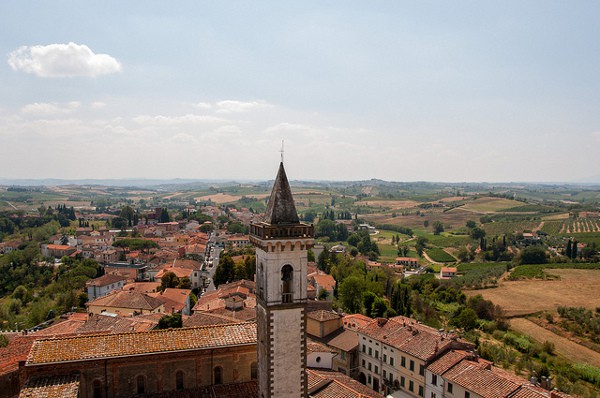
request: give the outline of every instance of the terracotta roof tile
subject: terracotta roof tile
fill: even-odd
[[[111,358],[129,355],[137,355],[196,349],[204,349],[223,346],[256,344],[256,323],[239,323],[239,324],[207,326],[203,327],[161,330],[137,333],[127,333],[104,335],[89,335],[57,339],[39,340],[34,343],[27,360],[27,365],[75,361],[93,360],[100,358]]]
[[[125,281],[128,279],[125,277],[120,276],[113,274],[106,274],[102,276],[91,280],[86,283],[87,286],[104,286],[121,281]]]
[[[79,395],[79,389],[80,383],[78,375],[70,375],[68,376],[56,376],[40,378],[28,381],[20,392],[19,398],[77,398]]]
[[[432,362],[426,369],[437,375],[441,375],[447,371],[461,361],[466,358],[470,355],[467,351],[454,350],[450,350]]]
[[[444,378],[451,382],[461,386],[484,398],[502,398],[515,391],[519,385],[484,368],[482,368],[480,364],[465,360],[463,360],[444,374]]]
[[[162,301],[148,295],[134,291],[124,291],[115,291],[110,294],[98,298],[88,303],[90,305],[125,308],[149,310],[153,310],[163,305]]]
[[[307,373],[309,393],[309,397],[314,398],[382,398],[384,396],[344,374],[338,372],[310,369]]]
[[[307,317],[319,321],[327,321],[341,318],[341,316],[334,312],[333,311],[318,310],[316,311],[308,312]]]
[[[343,351],[349,352],[353,349],[358,347],[358,336],[356,332],[348,330],[346,330],[339,334],[329,341],[327,344],[335,348],[337,348]]]

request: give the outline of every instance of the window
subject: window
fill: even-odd
[[[470,398],[470,392],[466,391],[465,392],[465,398]]]
[[[145,392],[145,377],[142,375],[138,375],[136,379],[137,390],[137,394],[144,394]]]
[[[371,356],[372,356],[372,349],[370,346],[368,349],[368,355]]]
[[[401,358],[401,365],[402,367],[406,367],[406,359],[403,355]]]
[[[424,375],[424,367],[423,365],[419,365],[419,375]]]
[[[378,365],[375,365],[375,373],[377,373],[378,375],[379,371]]]
[[[436,393],[431,392],[433,393],[431,393],[431,398],[436,398]]]
[[[365,365],[365,361],[363,358],[362,362],[362,366],[364,369]]]
[[[362,352],[365,353],[366,353],[366,345],[363,344],[362,347]]]
[[[424,394],[423,386],[419,385],[418,388],[418,395],[422,397]]]
[[[375,353],[375,358],[378,359],[379,357],[379,351],[376,350]]]
[[[432,373],[431,382],[433,385],[437,385],[437,375],[433,374]]]
[[[447,387],[447,391],[450,393],[454,392],[453,391],[453,385],[452,383],[448,383]]]
[[[405,378],[406,377],[402,376],[401,377],[400,383],[401,387],[404,387],[405,385]]]
[[[258,376],[258,367],[257,362],[253,362],[251,365],[251,380],[256,380]]]
[[[369,361],[368,366],[368,370],[371,371],[372,367],[371,363]]]
[[[371,375],[368,375],[367,382],[369,384],[371,384]]]
[[[385,369],[383,371],[383,378],[385,379],[387,377],[387,373]]]
[[[184,388],[184,374],[182,370],[176,372],[176,390],[183,390]]]
[[[214,370],[214,384],[217,385],[223,384],[222,373],[222,368],[220,367],[215,367]]]
[[[387,362],[387,355],[385,354],[383,354],[383,360],[386,364]]]
[[[293,293],[292,289],[293,283],[293,268],[290,264],[285,264],[281,270],[282,290],[282,303],[292,303]]]
[[[394,358],[392,357],[390,357],[390,365],[394,366]]]
[[[409,380],[409,389],[412,393],[414,390],[414,382],[411,380]]]
[[[346,353],[347,352],[343,351],[341,353],[341,358],[342,360],[346,360]]]
[[[415,364],[413,360],[410,360],[409,370],[412,371],[414,371]]]
[[[102,398],[102,388],[100,380],[94,380],[92,386],[92,397],[95,398]]]

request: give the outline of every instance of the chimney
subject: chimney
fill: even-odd
[[[387,319],[385,318],[377,318],[377,323],[379,327],[383,327],[387,322]]]

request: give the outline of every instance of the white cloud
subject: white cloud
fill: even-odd
[[[21,71],[43,77],[68,77],[81,76],[94,77],[100,75],[113,73],[121,71],[121,64],[114,58],[107,54],[95,54],[89,47],[71,42],[67,44],[57,44],[29,46],[22,46],[8,55],[8,64],[16,71]]]
[[[163,125],[195,124],[217,124],[227,122],[227,120],[213,116],[188,114],[181,116],[167,116],[159,115],[155,116],[145,115],[137,116],[132,119],[135,123],[148,125],[152,124]]]
[[[211,109],[212,107],[213,106],[209,103],[203,102],[199,102],[194,104],[193,105],[193,106],[201,109]]]
[[[221,113],[246,112],[250,110],[271,107],[271,105],[265,101],[252,101],[248,102],[232,100],[224,100],[216,103],[217,108],[216,112]]]
[[[92,109],[101,109],[105,107],[106,105],[106,103],[98,101],[94,102],[92,102],[90,106],[91,106]]]
[[[74,101],[65,104],[53,103],[34,103],[25,105],[21,109],[21,114],[28,116],[50,116],[55,115],[72,113],[80,107],[80,102]]]

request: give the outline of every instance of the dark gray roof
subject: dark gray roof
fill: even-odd
[[[295,206],[292,194],[282,162],[280,165],[277,176],[275,180],[265,215],[265,222],[272,225],[287,224],[298,224],[300,221]]]

